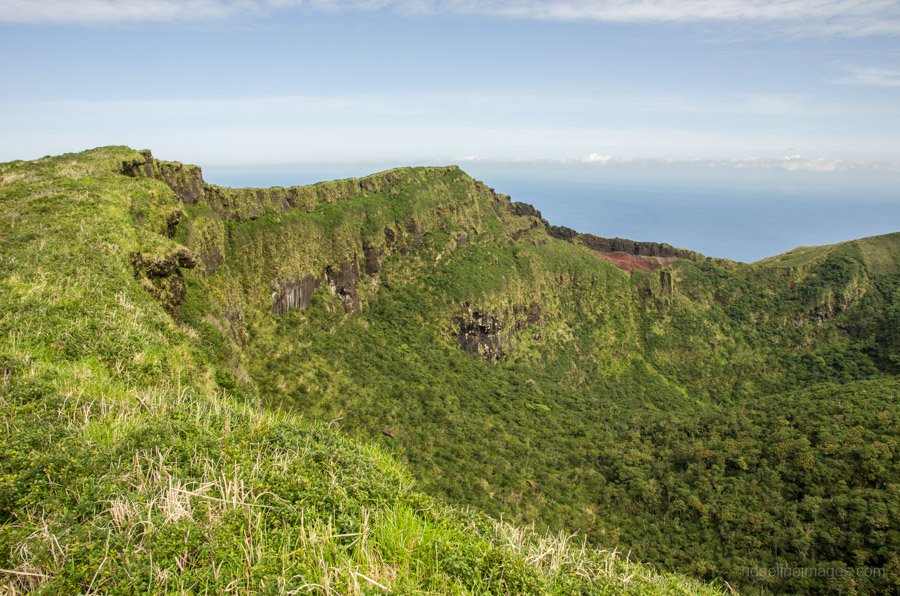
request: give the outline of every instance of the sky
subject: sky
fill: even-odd
[[[900,200],[900,2],[878,0],[171,0],[0,0],[0,161],[31,158],[111,144],[152,149],[157,157],[199,164],[223,183],[261,183],[257,175],[296,175],[298,184],[333,175],[358,175],[396,165],[456,163],[479,177],[506,181],[517,192],[545,203],[553,181],[583,181],[601,188],[655,189],[657,199],[665,188],[767,189],[807,196],[823,188],[832,200],[852,200],[859,188],[885,205]],[[884,228],[893,211],[873,216]]]

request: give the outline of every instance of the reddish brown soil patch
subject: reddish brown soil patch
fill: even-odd
[[[602,252],[594,251],[599,258],[609,261],[624,271],[632,274],[634,270],[647,271],[653,271],[674,260],[672,257],[656,257],[635,255],[623,252]]]

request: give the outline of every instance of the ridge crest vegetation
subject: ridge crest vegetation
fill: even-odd
[[[897,401],[900,337],[900,233],[796,251],[753,264],[736,263],[661,244],[602,238],[551,225],[532,206],[512,201],[455,167],[397,168],[370,176],[292,188],[232,189],[206,184],[199,167],[157,160],[147,151],[109,147],[0,166],[0,404],[5,431],[0,438],[0,584],[7,593],[384,593],[718,593],[726,586],[745,593],[885,593],[900,585],[900,412]],[[766,574],[769,568],[851,570],[840,574]]]

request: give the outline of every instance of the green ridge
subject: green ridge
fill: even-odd
[[[227,189],[205,185],[200,170],[120,147],[0,166],[3,408],[7,432],[0,453],[0,567],[13,590],[128,592],[159,584],[158,591],[350,592],[527,593],[704,593],[715,589],[671,572],[753,593],[883,593],[900,581],[898,350],[900,346],[900,233],[793,252],[751,266],[698,256],[630,276],[584,247],[557,239],[538,213],[517,206],[456,168],[402,168],[367,177],[285,189]],[[771,568],[850,570],[835,577],[759,574]],[[627,553],[660,571],[620,560]]]
[[[314,593],[329,594],[404,593],[516,594],[717,593],[715,589],[689,579],[628,562],[625,553],[583,547],[580,538],[521,529],[467,509],[447,505],[420,492],[403,465],[383,447],[346,438],[332,427],[261,405],[254,385],[235,377],[240,359],[223,338],[212,315],[194,327],[174,321],[163,306],[173,295],[157,292],[162,282],[147,271],[165,272],[164,257],[184,248],[164,235],[172,214],[184,208],[165,183],[121,175],[121,162],[141,157],[127,148],[105,148],[78,154],[0,165],[0,468],[0,590],[7,594],[260,593]],[[222,231],[216,212],[199,206],[177,230],[190,243],[210,242],[197,220]],[[183,268],[190,300],[203,274]],[[136,277],[131,253],[141,251],[149,265]]]

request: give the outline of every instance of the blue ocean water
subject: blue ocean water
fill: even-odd
[[[475,163],[463,166],[466,171],[512,199],[533,204],[550,223],[601,236],[629,238],[633,240],[664,242],[712,256],[750,262],[790,250],[795,247],[826,244],[900,231],[900,175],[746,174],[688,172],[677,170],[622,169],[611,173],[606,170],[524,166],[514,167]],[[287,186],[353,176],[362,176],[391,166],[374,164],[293,165],[204,167],[204,176],[209,182],[229,186]]]
[[[900,231],[900,196],[869,195],[861,196],[839,191],[810,193],[799,190],[671,187],[663,189],[596,184],[570,185],[558,182],[554,184],[522,184],[512,180],[499,180],[496,185],[516,200],[532,203],[552,223],[601,236],[629,238],[633,240],[664,242],[712,256],[750,262],[785,252],[795,247],[828,244],[869,236]]]

